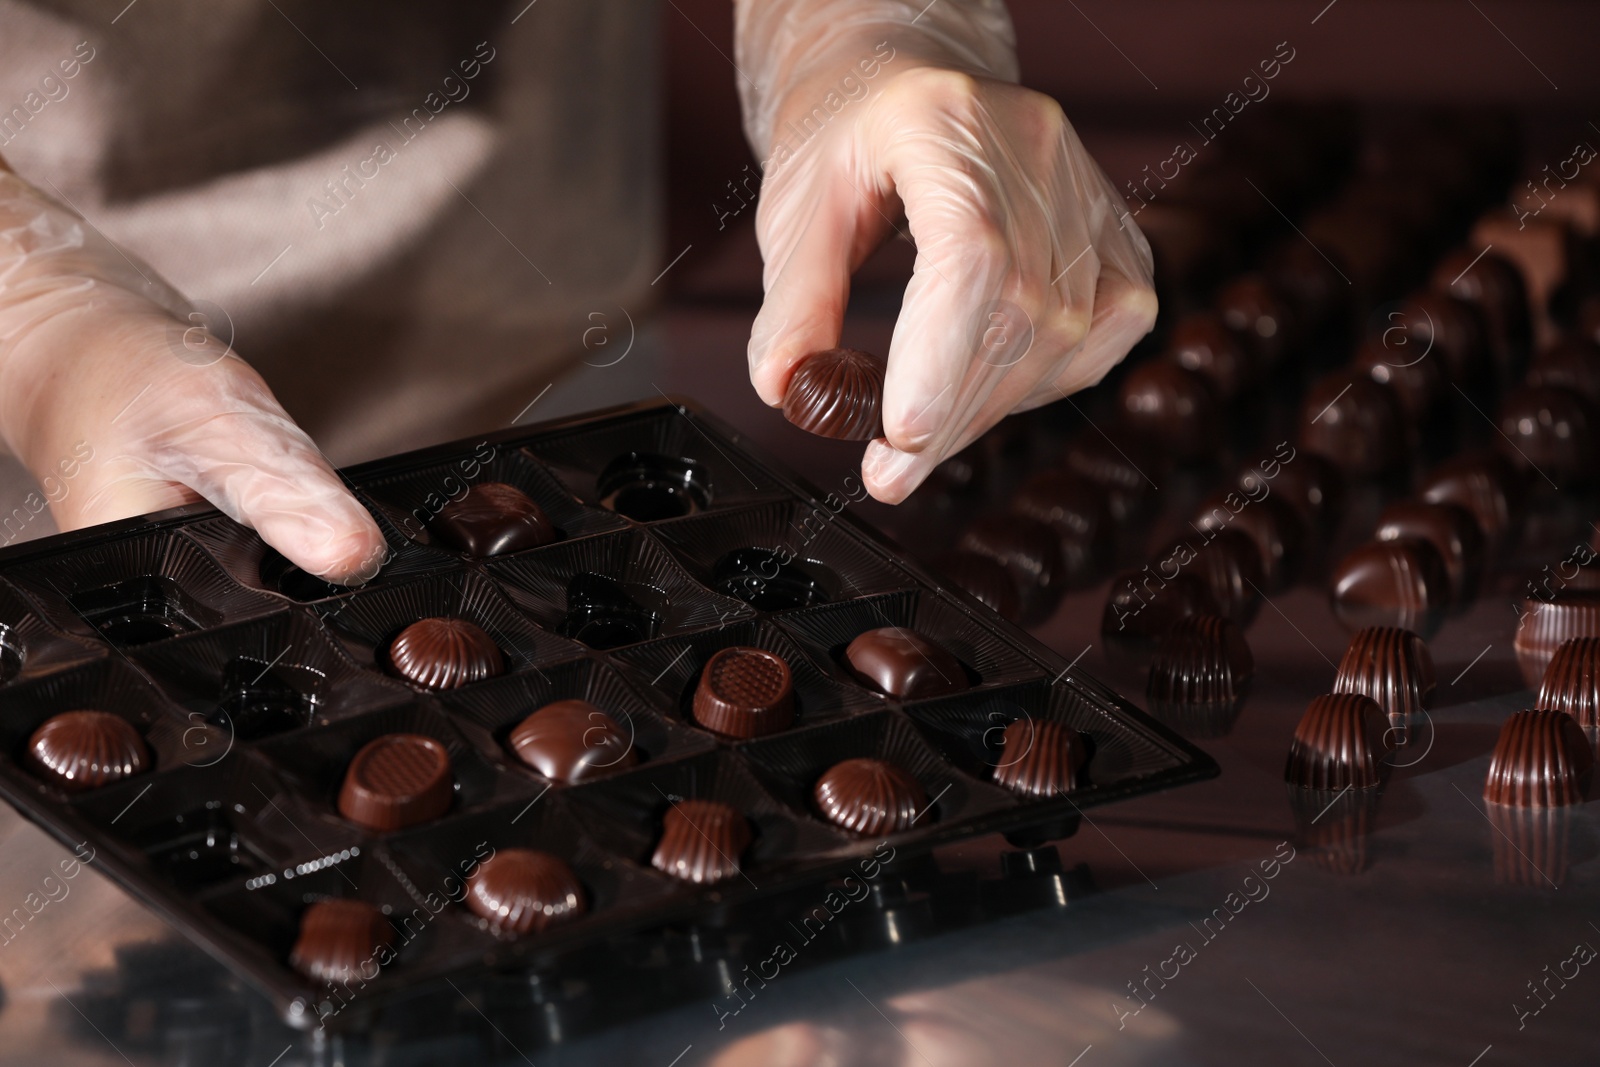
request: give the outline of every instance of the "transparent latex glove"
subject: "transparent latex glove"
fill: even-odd
[[[59,526],[70,529],[206,499],[237,521],[252,526],[290,561],[333,582],[359,582],[371,577],[384,560],[386,544],[370,515],[345,488],[309,437],[291,421],[257,373],[219,340],[177,315],[185,303],[151,269],[119,250],[78,215],[25,183],[0,161],[0,436],[40,481]]]
[[[888,355],[883,438],[869,443],[861,465],[865,486],[880,500],[899,503],[941,462],[1010,413],[1041,405],[1099,381],[1153,325],[1156,311],[1150,251],[1118,195],[1052,99],[1017,86],[1013,31],[1000,0],[996,0],[738,0],[737,57],[747,133],[765,164],[756,228],[765,261],[765,299],[748,345],[752,382],[765,403],[780,404],[794,367],[810,352],[837,344],[852,272],[903,219],[918,251]]]

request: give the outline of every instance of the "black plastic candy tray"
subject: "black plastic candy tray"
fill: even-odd
[[[751,452],[733,430],[684,403],[650,403],[504,432],[361,465],[343,473],[383,526],[392,555],[367,587],[345,591],[297,571],[252,533],[205,507],[187,507],[0,550],[0,794],[64,844],[92,848],[94,865],[268,995],[290,1024],[346,1026],[400,994],[482,967],[553,970],[624,966],[607,947],[691,921],[762,922],[799,888],[827,885],[873,855],[884,842],[851,836],[824,821],[809,801],[814,780],[835,761],[862,754],[889,757],[920,780],[931,802],[913,829],[888,841],[907,862],[943,843],[997,831],[1020,843],[1070,835],[1083,809],[1216,774],[1210,758],[992,612],[924,571],[847,508]],[[449,749],[456,783],[452,809],[438,820],[385,836],[359,828],[339,816],[335,800],[345,764],[365,741],[396,730],[430,735]],[[584,884],[589,914],[521,940],[497,935],[459,903],[461,877],[489,848],[536,847],[566,857]],[[732,644],[760,645],[791,662],[798,706],[793,730],[741,744],[699,729],[688,712],[704,660]],[[65,794],[33,774],[22,760],[30,732],[50,714],[89,706],[124,716],[144,735],[155,762],[149,772],[86,794]],[[635,764],[590,782],[556,786],[521,764],[505,748],[511,726],[545,702],[580,697],[608,711],[633,740]],[[286,964],[301,910],[324,897],[359,897],[386,910],[403,946],[394,961],[360,989],[319,987]],[[430,537],[428,520],[452,497],[479,481],[510,481],[539,502],[563,535],[553,544],[485,561],[464,558]],[[386,640],[415,618],[448,612],[475,619],[502,645],[507,674],[443,694],[422,691],[385,672]],[[958,695],[900,703],[862,687],[841,664],[838,649],[865,628],[912,625],[960,657],[974,685]],[[665,806],[691,796],[734,804],[757,829],[740,876],[708,888],[677,882],[649,866]],[[999,728],[1020,717],[1059,721],[1085,734],[1091,756],[1084,785],[1069,795],[1030,801],[992,782]],[[589,628],[571,623],[567,583],[581,573],[603,573],[642,606],[637,626]],[[751,582],[749,561],[785,560],[784,582]]]

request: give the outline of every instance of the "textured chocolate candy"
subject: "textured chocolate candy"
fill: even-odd
[[[1562,712],[1549,710],[1524,710],[1513,713],[1504,723],[1494,749],[1483,795],[1487,802],[1509,806],[1545,808],[1583,803],[1595,755],[1582,729],[1572,717]]]
[[[1404,501],[1389,505],[1381,515],[1374,537],[1381,541],[1416,538],[1430,542],[1440,554],[1450,580],[1449,598],[1453,606],[1466,607],[1476,595],[1487,561],[1485,540],[1473,514],[1459,505]]]
[[[1237,491],[1221,490],[1206,499],[1196,513],[1191,526],[1205,533],[1231,529],[1244,533],[1254,542],[1260,559],[1264,583],[1261,590],[1266,594],[1291,586],[1304,560],[1307,531],[1298,514],[1282,500],[1273,495],[1252,499]]]
[[[654,868],[678,879],[698,884],[712,884],[741,873],[741,856],[754,838],[749,822],[742,813],[728,804],[706,799],[685,799],[671,804],[662,819],[662,834],[650,861]]]
[[[520,722],[509,734],[507,742],[518,759],[545,777],[564,783],[586,781],[638,763],[632,735],[601,709],[583,700],[567,699],[545,705]]]
[[[1566,338],[1543,350],[1535,357],[1525,380],[1528,385],[1566,388],[1583,396],[1593,405],[1600,405],[1600,343],[1575,336]]]
[[[927,803],[926,791],[917,779],[901,768],[884,760],[871,758],[851,758],[835,764],[815,782],[813,797],[819,811],[827,820],[851,832],[865,836],[878,836],[905,831],[914,825]]]
[[[1545,386],[1524,386],[1506,395],[1500,407],[1497,421],[1501,434],[1496,443],[1507,460],[1527,475],[1540,480],[1549,479],[1561,490],[1592,481],[1595,474],[1595,449],[1600,440],[1600,413],[1581,395],[1564,388]]]
[[[1522,275],[1510,260],[1496,252],[1468,247],[1453,252],[1438,260],[1431,281],[1434,286],[1479,307],[1486,323],[1490,350],[1503,381],[1512,381],[1521,376],[1532,342],[1532,329],[1527,290]]]
[[[1255,616],[1261,601],[1260,589],[1265,582],[1260,552],[1249,535],[1238,529],[1224,528],[1207,535],[1198,533],[1174,542],[1153,556],[1153,567],[1158,574],[1165,575],[1186,571],[1200,578],[1207,586],[1223,614],[1241,626],[1247,625]]]
[[[327,899],[312,904],[301,913],[298,935],[289,957],[290,966],[309,978],[330,983],[349,983],[357,980],[370,981],[381,966],[380,957],[394,944],[394,927],[377,907],[360,900]]]
[[[1223,322],[1253,355],[1259,372],[1265,375],[1277,369],[1285,354],[1299,342],[1299,323],[1290,304],[1263,275],[1253,273],[1237,277],[1218,292],[1214,305]]]
[[[1546,667],[1540,684],[1537,708],[1563,712],[1573,717],[1583,727],[1600,727],[1600,637],[1584,637],[1566,641],[1558,648]]]
[[[481,628],[469,620],[451,617],[434,617],[420,620],[408,626],[393,639],[388,650],[389,662],[396,673],[417,685],[434,690],[455,688],[502,674],[505,669],[504,657],[492,638]]]
[[[1099,569],[1112,559],[1115,524],[1106,490],[1079,474],[1063,468],[1044,470],[1029,478],[1013,498],[1010,507],[1013,512],[1044,523],[1054,529],[1059,541],[1069,586],[1091,583],[1099,576]]]
[[[348,766],[338,798],[338,810],[346,819],[376,832],[389,832],[437,818],[451,808],[454,787],[448,750],[434,738],[415,734],[388,734],[372,740],[358,751]]]
[[[1209,383],[1215,396],[1224,403],[1231,402],[1256,383],[1258,373],[1252,352],[1245,348],[1216,312],[1196,312],[1181,317],[1171,328],[1165,351],[1166,359],[1200,375]]]
[[[1165,473],[1167,460],[1154,441],[1123,427],[1100,428],[1092,425],[1083,429],[1069,444],[1064,457],[1064,469],[1082,476],[1105,490],[1109,509],[1115,524],[1124,528],[1140,519],[1150,507],[1157,484],[1153,479]]]
[[[1365,627],[1353,635],[1339,664],[1333,689],[1334,693],[1358,693],[1375,700],[1388,716],[1396,720],[1422,712],[1431,707],[1436,685],[1434,664],[1426,642],[1416,634],[1400,627]]]
[[[1538,686],[1556,650],[1572,639],[1586,637],[1600,637],[1600,593],[1563,590],[1552,595],[1525,597],[1513,643],[1522,676],[1529,689]]]
[[[1246,496],[1253,499],[1273,494],[1298,514],[1309,532],[1326,536],[1335,529],[1344,511],[1345,479],[1339,468],[1324,457],[1313,452],[1294,450],[1285,442],[1272,451],[1260,454],[1243,466],[1236,483]]]
[[[883,362],[869,353],[849,348],[833,348],[808,354],[793,372],[785,393],[782,410],[786,420],[808,432],[830,438],[855,441],[868,441],[883,435],[882,408],[885,370]]]
[[[959,549],[989,557],[1006,568],[1019,594],[1022,620],[1030,622],[1040,621],[1048,616],[1060,600],[1067,584],[1066,566],[1059,538],[1052,528],[1039,520],[1012,514],[991,514],[975,521],[963,535],[958,545]]]
[[[428,525],[436,537],[458,551],[473,557],[492,557],[550,544],[559,539],[559,532],[539,505],[519,489],[509,484],[493,482],[473,485],[461,499],[446,505]]]
[[[1375,701],[1361,694],[1343,693],[1320,696],[1311,701],[1296,728],[1285,768],[1285,778],[1291,785],[1318,790],[1364,789],[1380,785],[1386,769],[1381,760],[1387,749],[1388,719]]]
[[[1242,630],[1231,620],[1218,616],[1199,616],[1181,621],[1170,629],[1158,648],[1148,679],[1147,694],[1158,711],[1181,713],[1232,708],[1240,701],[1253,674],[1254,659]]]
[[[1472,513],[1485,537],[1487,550],[1491,559],[1499,556],[1514,543],[1522,523],[1523,479],[1498,452],[1480,450],[1459,455],[1437,466],[1424,477],[1417,488],[1417,497],[1425,502],[1458,504]]]
[[[36,773],[61,788],[76,792],[97,788],[151,770],[152,760],[144,741],[135,727],[121,716],[97,710],[74,710],[56,714],[43,722],[28,739],[27,761]]]
[[[1016,621],[1020,614],[1020,597],[1010,571],[988,556],[968,551],[958,551],[942,555],[931,564],[932,569],[946,580],[963,590],[1006,619]]]
[[[1203,458],[1215,449],[1221,426],[1221,406],[1210,384],[1204,377],[1173,362],[1157,359],[1136,365],[1123,381],[1119,394],[1119,404],[1125,423],[1136,432],[1159,442],[1177,460],[1187,462]]]
[[[702,726],[723,735],[743,740],[764,736],[787,729],[793,724],[795,712],[792,675],[789,666],[782,657],[760,648],[745,646],[732,646],[718,651],[705,662],[693,700],[692,710],[695,720]]]
[[[1349,552],[1335,568],[1329,578],[1330,599],[1335,616],[1352,632],[1370,626],[1394,626],[1431,637],[1441,625],[1449,599],[1450,581],[1443,559],[1431,543],[1411,537],[1402,540],[1370,541]]]
[[[1081,773],[1088,759],[1087,749],[1078,731],[1057,722],[1024,718],[1013,721],[1005,727],[993,777],[996,783],[1014,792],[1033,797],[1050,797],[1070,792],[1081,784]]]
[[[552,925],[577,918],[587,913],[588,907],[582,885],[572,868],[561,858],[542,851],[513,847],[498,850],[481,864],[469,879],[465,901],[468,908],[500,933],[517,936],[541,932]]]
[[[1419,343],[1409,342],[1403,346],[1393,346],[1391,338],[1367,339],[1360,345],[1351,361],[1351,365],[1367,374],[1374,382],[1392,389],[1399,400],[1407,418],[1414,428],[1434,417],[1449,388],[1440,361],[1419,355],[1423,349]]]
[[[1221,610],[1204,581],[1195,574],[1180,571],[1170,579],[1163,578],[1152,566],[1143,570],[1122,572],[1113,581],[1102,617],[1101,632],[1102,644],[1109,659],[1118,666],[1138,670],[1147,666],[1162,638],[1178,622],[1197,615],[1221,615]]]
[[[909,628],[890,626],[865,631],[851,641],[844,652],[848,666],[866,683],[888,695],[903,699],[921,699],[969,689],[969,679],[964,665],[943,646]]]
[[[1353,481],[1387,476],[1405,463],[1407,456],[1407,436],[1404,410],[1396,392],[1359,371],[1346,370],[1333,373],[1319,380],[1307,393],[1300,410],[1298,437],[1302,449],[1324,456]]]

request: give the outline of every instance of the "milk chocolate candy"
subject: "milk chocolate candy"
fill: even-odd
[[[492,638],[472,621],[451,617],[434,617],[421,620],[405,628],[391,642],[388,651],[390,665],[397,674],[419,686],[435,690],[455,688],[502,674],[505,669],[504,657]]]
[[[375,739],[359,750],[348,766],[338,798],[338,810],[347,819],[370,830],[385,833],[438,818],[451,808],[454,787],[448,750],[434,738],[414,734],[388,734]]]
[[[700,885],[712,884],[740,874],[741,855],[753,841],[753,834],[749,821],[735,808],[722,802],[704,799],[684,799],[672,803],[662,818],[662,834],[651,859],[652,867],[674,878]]]
[[[1242,630],[1228,618],[1217,616],[1196,616],[1178,623],[1169,630],[1158,648],[1148,679],[1147,694],[1158,711],[1182,714],[1199,711],[1223,710],[1235,707],[1243,697],[1253,673],[1253,657]]]
[[[1582,396],[1593,405],[1600,405],[1600,343],[1579,337],[1568,337],[1541,351],[1534,360],[1526,378],[1526,384],[1533,386],[1549,386],[1565,388]]]
[[[539,505],[519,489],[509,484],[492,482],[473,485],[461,499],[447,504],[428,525],[437,538],[463,554],[474,557],[492,557],[550,544],[558,539],[559,533]]]
[[[580,917],[589,910],[583,888],[576,874],[564,860],[549,853],[520,847],[500,848],[480,864],[467,882],[466,906],[499,933],[518,936],[541,932],[553,925]]]
[[[1326,375],[1308,391],[1300,409],[1298,436],[1302,449],[1326,457],[1352,481],[1388,477],[1405,464],[1408,451],[1405,412],[1395,391],[1358,371],[1345,370]]]
[[[1594,762],[1594,752],[1577,721],[1563,712],[1548,710],[1524,710],[1513,713],[1504,723],[1493,753],[1483,795],[1489,803],[1517,807],[1550,808],[1583,803]]]
[[[1571,639],[1560,645],[1546,666],[1539,688],[1537,708],[1563,712],[1585,727],[1600,727],[1600,636]]]
[[[882,410],[885,370],[883,362],[869,353],[849,348],[833,348],[808,354],[793,372],[785,393],[782,410],[786,419],[803,430],[820,436],[851,441],[868,441],[883,435]]]
[[[1238,490],[1220,490],[1203,502],[1191,525],[1204,534],[1230,529],[1244,533],[1254,542],[1259,556],[1264,580],[1261,592],[1270,593],[1286,588],[1292,584],[1304,560],[1307,532],[1300,518],[1290,506],[1274,495],[1253,499]]]
[[[1275,371],[1285,355],[1300,342],[1299,324],[1289,303],[1262,274],[1252,273],[1239,276],[1222,288],[1213,303],[1224,324],[1253,356],[1258,373],[1265,375]]]
[[[1431,543],[1414,538],[1369,542],[1351,551],[1334,569],[1329,579],[1330,599],[1334,614],[1351,632],[1371,626],[1394,626],[1431,637],[1442,623],[1451,588],[1444,561]]]
[[[1247,498],[1256,499],[1266,495],[1274,495],[1288,505],[1299,515],[1308,531],[1326,537],[1332,533],[1344,512],[1345,480],[1339,468],[1324,457],[1312,452],[1295,450],[1285,442],[1271,451],[1259,454],[1243,466],[1236,483]]]
[[[36,774],[60,788],[73,792],[92,790],[149,771],[154,763],[143,739],[131,722],[116,714],[95,710],[74,710],[56,714],[46,720],[33,732],[28,741],[27,762]]]
[[[845,658],[852,671],[867,684],[890,696],[902,699],[922,699],[965,690],[970,685],[965,666],[944,647],[910,628],[891,626],[865,631],[851,641],[845,651]]]
[[[1553,481],[1558,490],[1589,484],[1594,480],[1595,450],[1600,441],[1600,413],[1581,395],[1563,388],[1544,386],[1523,386],[1506,395],[1501,404],[1497,421],[1501,434],[1496,443],[1507,460],[1532,479]]]
[[[931,565],[932,569],[947,581],[963,590],[1004,618],[1015,622],[1020,617],[1020,596],[1010,571],[988,556],[968,551],[957,551],[940,556]]]
[[[1066,567],[1059,539],[1054,530],[1043,522],[1020,515],[993,514],[979,519],[962,536],[957,548],[989,557],[1006,568],[1018,592],[1023,621],[1034,622],[1047,618],[1061,598],[1067,584]]]
[[[1163,577],[1151,566],[1142,570],[1122,572],[1113,581],[1102,617],[1101,638],[1108,659],[1122,668],[1141,670],[1147,667],[1159,644],[1173,626],[1185,619],[1200,615],[1220,615],[1221,611],[1206,584],[1194,574],[1182,570],[1170,578]]]
[[[1207,456],[1215,447],[1222,425],[1222,413],[1218,399],[1205,378],[1175,363],[1159,359],[1145,362],[1135,367],[1124,380],[1119,393],[1119,403],[1124,422],[1135,431],[1159,442],[1179,462],[1191,462]]]
[[[1080,734],[1072,728],[1056,722],[1025,717],[1012,722],[1003,730],[1001,747],[994,769],[994,781],[1005,788],[1029,797],[1052,797],[1070,792],[1081,784],[1081,773],[1088,759],[1087,749]]]
[[[1261,601],[1260,591],[1265,581],[1260,554],[1255,542],[1241,530],[1224,528],[1207,535],[1198,533],[1188,538],[1181,538],[1153,556],[1153,567],[1158,574],[1169,575],[1185,570],[1201,579],[1207,586],[1223,614],[1241,626],[1247,625],[1255,616]]]
[[[295,970],[314,980],[330,983],[370,981],[381,965],[380,959],[395,942],[394,927],[377,907],[359,900],[327,899],[312,904],[301,913],[298,936],[289,956],[289,963]]]
[[[1522,523],[1523,480],[1512,465],[1496,452],[1482,450],[1461,454],[1437,466],[1424,477],[1417,488],[1417,497],[1425,502],[1458,504],[1472,513],[1484,535],[1489,559],[1497,558],[1514,544]]]
[[[545,777],[564,784],[585,781],[637,764],[638,756],[634,749],[632,735],[601,709],[583,700],[565,699],[545,705],[518,724],[508,736],[508,744],[519,760]]]
[[[906,831],[920,820],[928,799],[920,782],[902,768],[883,760],[872,758],[851,758],[834,765],[819,778],[813,787],[813,798],[822,817],[841,828],[862,836],[879,836]]]
[[[1477,246],[1458,249],[1438,261],[1430,282],[1434,287],[1472,304],[1480,310],[1486,325],[1490,351],[1503,382],[1515,381],[1522,375],[1532,344],[1532,323],[1526,286],[1518,269],[1500,253]]]
[[[1600,593],[1562,590],[1553,594],[1525,597],[1513,643],[1523,679],[1530,689],[1537,687],[1543,678],[1546,668],[1559,647],[1576,638],[1600,637]]]
[[[693,716],[701,726],[726,736],[744,740],[764,736],[787,729],[793,724],[795,711],[792,677],[789,666],[782,657],[760,648],[745,646],[733,646],[716,651],[705,664],[693,699]]]
[[[1422,713],[1431,706],[1436,685],[1434,664],[1426,642],[1416,634],[1400,627],[1365,627],[1353,635],[1339,664],[1334,685],[1334,693],[1358,693],[1373,699],[1393,721]]]
[[[1404,501],[1390,505],[1381,515],[1374,537],[1381,541],[1417,538],[1431,543],[1440,554],[1450,580],[1449,598],[1452,606],[1465,608],[1475,597],[1487,563],[1486,543],[1473,514],[1459,505]]]
[[[1216,398],[1225,404],[1233,401],[1257,382],[1258,372],[1251,350],[1246,349],[1216,312],[1195,312],[1182,317],[1172,327],[1165,349],[1165,359],[1202,376],[1210,385]]]
[[[1364,789],[1380,785],[1387,769],[1381,761],[1387,750],[1388,719],[1375,701],[1361,694],[1343,693],[1320,696],[1311,701],[1296,728],[1285,768],[1285,778],[1293,786],[1321,790]]]

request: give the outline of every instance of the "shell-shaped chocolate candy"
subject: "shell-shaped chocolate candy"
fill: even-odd
[[[583,700],[567,699],[545,705],[514,727],[508,738],[508,744],[519,760],[547,778],[564,783],[584,781],[636,764],[638,760],[631,733],[623,730],[613,718],[597,707]]]
[[[448,811],[454,798],[450,756],[443,743],[422,734],[395,734],[381,735],[361,748],[352,759],[346,771],[338,799],[338,810],[349,820],[376,832],[390,832],[440,817]]]
[[[787,729],[793,724],[795,712],[792,673],[782,657],[763,649],[749,646],[733,646],[717,651],[705,664],[693,699],[692,710],[695,721],[711,731],[743,740],[764,736]]]
[[[1451,592],[1449,577],[1443,559],[1431,543],[1413,537],[1386,541],[1370,541],[1349,552],[1334,569],[1329,578],[1330,601],[1335,615],[1351,631],[1378,625],[1394,626],[1431,637],[1441,625]]]
[[[331,983],[348,982],[358,979],[371,980],[381,965],[380,951],[394,943],[394,929],[382,912],[372,904],[357,900],[327,899],[312,904],[301,913],[298,936],[289,957],[291,967],[310,978]]]
[[[1513,643],[1523,679],[1530,689],[1541,684],[1547,666],[1559,648],[1568,641],[1582,637],[1600,637],[1600,593],[1562,591],[1551,597],[1532,596],[1524,598],[1521,616]]]
[[[445,505],[428,525],[434,535],[463,554],[475,557],[492,557],[550,544],[559,538],[558,531],[540,506],[520,489],[506,483],[488,482],[472,486],[461,498]]]
[[[868,441],[883,435],[882,406],[885,375],[884,363],[872,354],[849,348],[833,348],[812,353],[803,360],[792,374],[785,393],[782,410],[786,419],[803,430],[821,436],[850,441]]]
[[[1088,758],[1086,747],[1078,731],[1056,722],[1025,717],[1008,724],[1003,733],[1001,749],[994,770],[994,779],[997,784],[1018,793],[1034,797],[1048,797],[1068,793],[1080,785],[1080,773]]]
[[[872,758],[851,758],[835,764],[815,782],[813,797],[819,811],[827,820],[844,829],[863,836],[878,836],[910,829],[927,803],[926,791],[917,779],[901,768],[884,760]]]
[[[728,804],[708,799],[685,799],[672,804],[662,818],[662,834],[651,860],[653,867],[672,877],[697,884],[713,884],[740,873],[741,855],[753,840],[753,833],[749,822],[743,814]]]
[[[33,732],[28,743],[28,760],[35,772],[61,788],[74,792],[94,789],[147,771],[153,766],[148,750],[137,729],[121,716],[97,710],[73,710],[51,716]]]
[[[1358,693],[1373,699],[1393,719],[1420,713],[1431,706],[1436,684],[1434,664],[1426,642],[1415,633],[1399,627],[1366,627],[1354,633],[1339,664],[1333,690],[1337,693]]]
[[[889,626],[865,631],[852,640],[845,650],[845,659],[854,672],[879,691],[899,699],[923,699],[968,689],[970,683],[964,666],[951,652],[930,639],[908,628]]]
[[[1240,700],[1253,673],[1253,657],[1242,630],[1230,620],[1220,616],[1202,615],[1183,620],[1169,630],[1158,648],[1148,681],[1147,694],[1159,710],[1183,711],[1228,708]]]
[[[416,685],[433,690],[452,689],[502,674],[505,669],[504,657],[493,639],[480,627],[469,620],[452,617],[434,617],[420,620],[408,626],[393,639],[388,650],[389,661],[396,673]]]
[[[1556,807],[1582,803],[1594,761],[1593,749],[1575,719],[1563,712],[1540,709],[1514,712],[1505,722],[1495,746],[1483,794],[1488,802],[1518,807]]]
[[[1566,641],[1557,650],[1547,665],[1540,685],[1537,708],[1563,712],[1573,717],[1583,727],[1600,727],[1600,638],[1588,637]]]
[[[470,910],[487,921],[499,933],[517,935],[541,932],[551,925],[583,916],[588,907],[581,883],[572,868],[561,858],[542,851],[513,847],[499,850],[482,862],[468,881],[465,903]]]
[[[1380,784],[1385,770],[1381,760],[1387,749],[1386,736],[1390,725],[1381,707],[1369,697],[1352,693],[1322,695],[1311,701],[1296,728],[1285,768],[1285,777],[1290,784],[1310,789],[1339,790],[1346,787],[1369,788]]]

